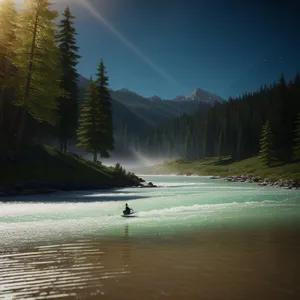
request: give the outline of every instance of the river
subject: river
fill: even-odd
[[[163,176],[143,176],[146,180],[159,184],[160,188],[130,188],[106,191],[77,192],[25,197],[8,199],[0,204],[0,299],[192,299],[300,299],[299,275],[300,261],[300,191],[257,186],[256,184],[230,183],[205,177]],[[138,212],[136,218],[124,218],[120,216],[126,203]]]

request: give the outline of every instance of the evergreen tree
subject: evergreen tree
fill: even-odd
[[[57,121],[57,103],[56,99],[62,95],[64,91],[59,87],[60,69],[59,54],[55,39],[56,31],[56,27],[54,22],[58,15],[57,11],[51,10],[51,3],[47,0],[33,0],[27,2],[23,11],[20,15],[18,20],[16,34],[16,40],[13,46],[15,52],[13,62],[17,70],[15,73],[16,93],[16,98],[15,105],[22,108],[21,112],[19,128],[17,136],[19,142],[22,140],[28,112],[37,122],[45,122],[54,125]]]
[[[101,113],[101,108],[98,101],[99,97],[98,92],[98,88],[95,83],[91,76],[85,95],[83,106],[80,117],[79,122],[79,126],[77,132],[77,139],[78,141],[77,146],[85,151],[94,155],[94,161],[97,162],[97,154],[101,152],[103,147],[102,143],[103,129],[103,116]]]
[[[269,121],[267,121],[263,127],[262,129],[260,143],[260,148],[259,157],[263,163],[270,167],[273,159],[273,136],[271,128]]]
[[[104,125],[103,132],[101,138],[102,141],[101,146],[99,149],[99,153],[101,157],[105,158],[109,157],[109,151],[113,151],[115,147],[114,135],[113,124],[110,92],[108,88],[108,82],[109,78],[106,76],[106,72],[103,60],[101,60],[97,72],[97,78],[96,82],[98,86],[98,99],[100,107],[100,110],[104,119],[103,120],[103,127]]]
[[[222,161],[222,144],[223,146],[222,142],[223,143],[222,139],[222,135],[221,131],[219,135],[218,146],[218,151],[219,161]]]
[[[58,133],[60,144],[60,151],[67,152],[67,140],[71,138],[74,134],[74,130],[77,126],[78,112],[78,99],[79,95],[78,80],[78,73],[76,69],[80,56],[78,54],[79,49],[76,44],[76,32],[73,21],[75,18],[71,13],[70,8],[67,6],[63,14],[63,18],[58,26],[59,27],[58,38],[58,42],[61,59],[62,74],[60,86],[67,92],[67,96],[59,98],[59,114],[60,118],[58,126]]]
[[[143,151],[150,152],[152,156],[159,156],[162,151],[168,151],[168,139],[173,145],[170,156],[175,155],[183,156],[187,127],[191,130],[191,142],[189,145],[189,151],[190,159],[195,159],[201,157],[218,155],[218,142],[220,131],[222,132],[222,155],[227,156],[231,155],[233,159],[242,159],[252,157],[258,154],[260,150],[260,145],[261,129],[265,122],[269,119],[272,125],[272,132],[273,136],[272,145],[272,149],[276,158],[283,162],[287,162],[291,156],[294,136],[293,136],[295,113],[300,111],[300,74],[297,74],[294,80],[287,85],[282,75],[280,82],[261,88],[256,92],[246,94],[206,109],[202,109],[190,116],[182,116],[164,123],[153,128],[144,138],[140,136],[140,143]]]
[[[296,121],[296,127],[294,131],[293,144],[293,159],[297,161],[300,160],[300,113],[298,113]]]
[[[189,128],[187,128],[185,139],[184,148],[184,157],[187,161],[189,158],[189,153],[190,147],[189,149],[190,145],[191,133]]]
[[[241,128],[238,130],[237,143],[236,148],[236,152],[235,154],[237,155],[235,155],[237,159],[241,159],[243,154],[242,151],[243,153],[242,148],[243,150],[242,145],[242,137],[243,137],[242,133],[242,129]]]
[[[201,158],[205,158],[207,155],[207,137],[208,127],[207,120],[205,120],[204,124],[202,140],[201,141],[201,154],[200,156]]]
[[[13,52],[12,44],[15,40],[15,36],[16,24],[17,13],[14,0],[3,0],[0,5],[0,128],[3,123],[4,112],[5,92],[9,83],[10,71],[10,62],[12,58],[11,56]]]

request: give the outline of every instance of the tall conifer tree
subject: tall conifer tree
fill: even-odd
[[[58,15],[57,11],[51,10],[51,3],[47,0],[31,0],[26,3],[24,10],[20,15],[18,20],[16,34],[16,40],[13,46],[15,51],[13,62],[17,70],[15,74],[16,92],[16,105],[22,108],[20,118],[19,130],[17,135],[18,141],[22,140],[26,122],[27,112],[36,120],[40,122],[44,122],[55,125],[57,121],[57,103],[56,99],[62,95],[64,91],[59,87],[60,71],[59,54],[55,39],[56,33],[56,26],[54,22]]]
[[[267,165],[267,166],[271,166],[271,165],[273,158],[273,136],[271,128],[269,121],[267,121],[263,127],[262,129],[260,143],[260,148],[259,157],[263,163]]]
[[[102,141],[102,145],[99,153],[101,157],[105,158],[109,157],[109,151],[113,151],[115,148],[114,134],[113,121],[111,103],[111,97],[110,92],[108,88],[108,82],[109,78],[106,74],[106,71],[103,60],[101,60],[97,71],[97,78],[96,82],[98,86],[98,93],[100,108],[102,114],[104,119],[103,120],[104,125],[102,137],[101,136]]]
[[[0,7],[0,128],[3,123],[4,112],[5,92],[9,83],[11,64],[13,50],[12,48],[12,44],[15,40],[16,23],[17,13],[14,0],[2,0]]]
[[[79,49],[76,44],[76,31],[73,20],[76,18],[71,13],[69,6],[67,6],[63,14],[63,18],[58,26],[59,27],[58,38],[58,42],[60,54],[62,73],[61,82],[60,86],[67,92],[66,96],[59,99],[59,115],[60,117],[58,127],[58,135],[60,143],[60,151],[67,152],[67,140],[73,137],[75,128],[77,127],[78,111],[78,99],[79,95],[78,80],[78,73],[76,69],[80,55],[77,54]]]
[[[77,139],[78,141],[77,146],[82,149],[89,153],[93,154],[95,163],[97,160],[97,154],[101,152],[103,147],[102,143],[103,129],[104,128],[103,119],[104,119],[100,109],[99,101],[98,88],[95,83],[91,77],[85,96],[83,106],[80,117],[79,122],[79,126],[77,132]]]
[[[222,133],[221,131],[219,135],[218,146],[218,151],[219,161],[222,161],[222,156],[223,144],[222,137]]]
[[[293,144],[293,159],[296,160],[300,160],[300,113],[298,113],[296,121],[296,127],[294,131]]]

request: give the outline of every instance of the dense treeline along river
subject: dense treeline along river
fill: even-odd
[[[163,187],[142,189],[132,188],[107,191],[75,192],[7,199],[0,204],[0,299],[100,299],[215,299],[300,299],[299,277],[300,259],[300,191],[284,190],[268,187],[260,187],[255,184],[232,183],[200,177],[160,176],[143,176],[147,179]],[[121,218],[125,203],[139,212],[135,218]]]

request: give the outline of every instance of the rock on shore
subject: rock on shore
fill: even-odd
[[[247,175],[235,176],[229,176],[225,178],[225,181],[232,182],[239,182],[256,183],[261,186],[269,186],[278,187],[286,189],[300,189],[300,182],[299,182],[292,180],[284,180],[272,181],[255,176],[251,174],[245,174]]]

